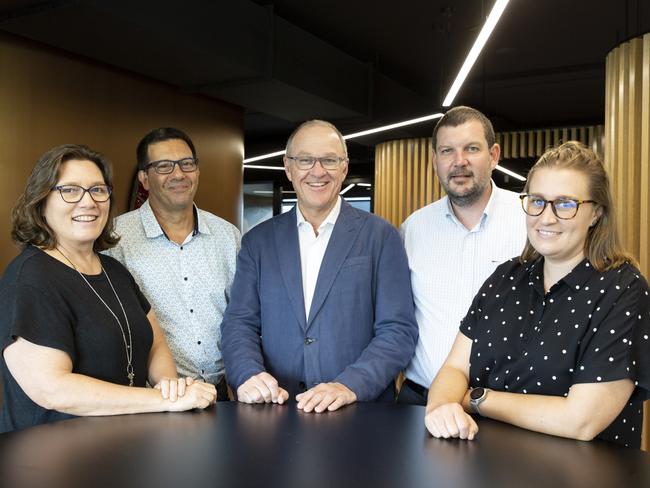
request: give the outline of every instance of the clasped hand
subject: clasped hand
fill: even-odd
[[[205,408],[216,402],[216,389],[214,385],[200,381],[196,381],[189,377],[184,378],[164,378],[153,387],[160,390],[162,398],[171,402],[170,410],[185,410],[195,408]]]
[[[295,397],[298,402],[297,407],[305,412],[313,412],[320,413],[326,411],[333,411],[356,401],[356,394],[344,385],[340,383],[321,383]],[[238,401],[245,403],[272,403],[283,404],[289,399],[288,391],[280,387],[276,379],[265,371],[251,377],[238,388],[237,393]]]
[[[472,417],[464,411],[463,407],[458,403],[446,403],[426,412],[425,419],[425,425],[429,432],[436,438],[457,438],[469,440],[473,440],[478,431],[478,426]]]

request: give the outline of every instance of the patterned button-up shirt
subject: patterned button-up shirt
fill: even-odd
[[[122,237],[119,244],[106,253],[122,262],[129,270],[152,306],[163,330],[175,359],[179,375],[197,378],[215,384],[220,381],[224,373],[220,342],[220,326],[229,298],[229,292],[235,272],[236,258],[240,243],[240,233],[236,227],[215,215],[195,208],[196,223],[195,228],[180,245],[168,239],[164,233],[147,201],[138,209],[118,217],[115,222],[115,232]]]

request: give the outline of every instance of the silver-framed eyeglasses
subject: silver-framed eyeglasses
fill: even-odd
[[[588,203],[596,204],[598,202],[591,200],[583,200],[568,198],[560,198],[553,200],[547,200],[534,195],[523,194],[519,196],[524,212],[531,216],[538,216],[542,214],[549,203],[553,212],[558,219],[568,220],[574,218],[578,211],[580,205]]]
[[[112,187],[108,185],[97,185],[87,188],[77,185],[59,185],[52,187],[51,191],[58,191],[64,201],[68,203],[76,203],[82,200],[86,192],[88,193],[95,202],[99,203],[108,201],[112,192]]]
[[[189,173],[197,170],[199,162],[198,158],[184,158],[179,160],[159,160],[148,163],[144,168],[145,171],[153,167],[154,171],[159,174],[169,174],[173,172],[176,165],[178,165],[182,172]]]
[[[316,157],[312,156],[286,156],[287,159],[293,161],[300,170],[307,170],[312,169],[317,161],[319,161],[322,167],[327,170],[337,170],[343,162],[349,159],[345,157],[331,156]]]

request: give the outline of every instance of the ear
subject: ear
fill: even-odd
[[[598,206],[596,210],[594,212],[594,216],[590,225],[590,227],[594,227],[598,222],[601,216],[602,216],[603,210],[601,206]]]
[[[148,176],[145,170],[139,170],[138,173],[138,179],[139,181],[142,185],[145,190],[149,191]]]
[[[290,165],[289,161],[286,156],[284,158],[283,156],[283,161],[285,173],[289,181],[292,182],[291,173],[290,174],[289,163]]]
[[[495,143],[489,150],[491,161],[490,165],[492,170],[494,170],[498,164],[501,152],[500,147],[498,143]]]

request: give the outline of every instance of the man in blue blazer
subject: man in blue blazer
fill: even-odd
[[[286,173],[297,194],[297,204],[291,211],[256,226],[243,237],[229,303],[222,324],[222,351],[228,380],[237,392],[238,400],[247,403],[283,403],[294,394],[299,408],[306,412],[332,411],[355,401],[392,400],[394,378],[410,361],[418,339],[407,259],[397,230],[385,221],[371,214],[355,209],[341,199],[339,193],[348,169],[347,147],[339,131],[327,122],[315,120],[303,123],[289,138],[284,163]]]

